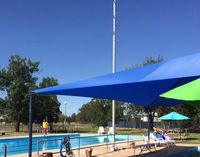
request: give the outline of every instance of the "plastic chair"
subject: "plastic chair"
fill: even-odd
[[[109,127],[108,134],[114,134],[114,130],[113,127]]]
[[[104,132],[104,127],[102,126],[100,126],[98,132],[98,134],[103,134]]]

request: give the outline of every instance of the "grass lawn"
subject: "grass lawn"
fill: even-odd
[[[180,139],[180,134],[176,134],[172,135],[177,138],[176,142],[179,143],[196,144],[200,144],[200,133],[190,133],[187,139],[181,140]],[[130,135],[141,136],[145,133],[147,133],[147,130],[145,129],[121,129],[117,128],[116,130],[116,134],[121,135]],[[99,128],[94,126],[88,125],[82,125],[78,127],[75,127],[73,131],[75,133],[93,133],[97,134],[98,129]],[[0,138],[6,137],[19,136],[28,136],[28,132],[9,132],[5,135],[1,135]],[[73,130],[64,131],[60,130],[56,132],[59,133],[69,133]],[[44,135],[41,133],[35,133],[34,131],[33,135]],[[108,131],[108,128],[105,128],[105,133],[109,132]],[[55,131],[54,133],[56,133]]]
[[[28,136],[28,133],[26,132],[9,132],[4,135],[0,135],[0,138],[8,137],[12,137],[23,136]],[[41,133],[33,133],[33,135],[44,135]]]
[[[188,137],[186,138],[182,138],[182,141],[180,138],[180,134],[176,134],[175,137],[179,138],[175,141],[178,143],[182,143],[193,144],[200,144],[200,133],[190,133]]]
[[[140,136],[147,132],[146,129],[117,129],[116,132],[116,134],[130,135],[134,135],[132,136],[136,135],[139,135]]]

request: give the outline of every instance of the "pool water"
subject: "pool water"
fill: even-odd
[[[47,136],[33,137],[32,140],[32,151],[34,152],[40,151],[51,150],[55,149],[59,149],[60,144],[64,137],[68,136],[71,138],[70,141],[72,148],[78,147],[79,143],[78,137],[83,137],[85,138],[80,138],[80,146],[83,146],[97,144],[101,143],[112,142],[113,138],[113,136],[108,136],[91,137],[96,135],[82,134],[70,134],[72,135],[52,136]],[[0,157],[3,156],[3,149],[5,143],[7,147],[7,155],[19,154],[28,152],[28,139],[27,137],[25,138],[14,138],[4,139],[0,139]],[[140,139],[143,137],[139,136],[123,136],[118,135],[114,137],[116,141],[121,141],[133,139]],[[48,141],[48,140],[52,140],[53,141]],[[38,141],[42,141],[38,143]]]

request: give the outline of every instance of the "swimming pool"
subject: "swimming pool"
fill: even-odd
[[[169,155],[163,157],[200,157],[200,146],[197,147],[194,147],[186,149],[183,150],[178,152],[169,154]]]
[[[112,136],[104,136],[92,137],[96,135],[86,134],[71,134],[69,135],[49,136],[47,136],[33,137],[32,142],[32,150],[33,152],[37,152],[38,150],[41,151],[49,150],[58,149],[62,139],[67,136],[68,136],[72,139],[70,141],[73,148],[76,147],[78,147],[79,143],[78,137],[82,137],[84,138],[80,138],[80,146],[84,146],[89,145],[104,143],[108,142],[112,142]],[[12,155],[16,154],[27,153],[28,151],[28,139],[27,137],[25,138],[14,138],[4,139],[0,139],[0,156],[3,156],[3,147],[5,143],[7,147],[7,155]],[[122,141],[130,139],[130,140],[135,139],[140,139],[143,137],[139,136],[133,136],[117,135],[116,137],[115,135],[116,141]],[[42,141],[38,143],[38,141]]]

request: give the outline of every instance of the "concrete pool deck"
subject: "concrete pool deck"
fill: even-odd
[[[142,155],[138,155],[140,151],[139,149],[136,149],[135,155],[134,156],[133,149],[127,148],[127,144],[122,144],[124,145],[118,145],[120,149],[121,148],[126,148],[116,151],[112,151],[106,152],[106,147],[101,147],[93,148],[92,156],[95,157],[138,157]],[[190,145],[176,144],[178,145],[173,148],[159,147],[156,148],[156,151],[148,152],[150,151],[144,151],[143,155],[141,156],[156,157],[161,157],[165,155],[167,155],[174,152],[177,152],[190,147],[196,146],[198,145]],[[85,150],[81,150],[81,152],[80,157],[86,157]],[[78,157],[78,154],[75,150],[75,156]],[[56,155],[53,156],[55,157],[61,157],[58,154]],[[141,142],[139,142],[135,144],[141,144]]]
[[[95,147],[95,151],[99,152],[98,150],[101,150],[99,151],[101,152],[97,154],[102,154],[102,152],[103,150],[103,153],[107,153],[108,148],[107,148],[106,144],[97,144],[94,146],[95,145],[87,146],[83,146],[81,147],[80,156],[84,156],[82,155],[85,154],[85,149],[83,148],[94,147]],[[32,155],[34,157],[36,157],[43,154],[43,152],[54,152],[52,153],[56,152],[55,156],[60,156],[58,155],[57,155],[59,150],[60,149],[55,149],[57,150],[47,150],[42,152],[41,150],[38,156],[38,152],[33,152]],[[54,134],[50,133],[46,136],[62,136],[73,135],[71,134],[75,135],[78,134],[79,136],[79,133],[66,133]],[[7,136],[5,137],[1,137],[0,139],[9,139],[24,138],[28,138],[28,136]],[[28,156],[28,153],[23,153],[25,154],[8,155],[6,156],[11,157],[23,157]],[[43,137],[42,133],[37,135],[33,135],[33,137]],[[78,150],[73,150],[73,151],[76,155],[77,157],[79,154]],[[108,136],[105,134],[101,135],[99,136]],[[94,135],[98,135],[96,134],[90,134],[91,136]],[[130,143],[132,141],[134,141],[130,139]],[[104,145],[105,147],[105,148],[101,146]],[[85,134],[88,135],[88,133]],[[83,134],[85,133],[80,133]],[[137,140],[139,139],[134,139]],[[123,143],[125,142],[124,140]],[[121,143],[120,141],[119,143]]]
[[[107,146],[103,146],[95,147],[91,146],[93,149],[92,156],[95,157],[139,157],[139,154],[140,150],[138,149],[137,148],[134,156],[133,150],[128,147],[127,143],[120,143],[122,144],[117,144],[117,147],[120,149],[116,151],[111,151]],[[174,147],[170,148],[164,147],[157,147],[155,152],[152,148],[152,152],[146,151],[144,151],[143,156],[154,157],[161,157],[169,154],[175,152],[177,152],[190,147],[199,146],[200,144],[189,144],[179,143]],[[86,149],[81,149],[80,152],[80,157],[87,157],[86,156],[86,152],[85,154]],[[7,157],[26,157],[28,156],[27,152],[26,154],[15,155],[11,155]],[[136,145],[143,144],[143,141],[141,140],[137,140],[135,141]],[[78,150],[75,150],[73,151],[76,157],[79,157],[79,155]],[[47,152],[57,152],[60,150],[56,149],[58,150],[44,151]],[[38,155],[37,153],[33,153],[32,156],[34,157],[38,157]],[[59,154],[53,154],[53,157],[60,157]],[[42,155],[42,152],[40,152],[40,155]]]
[[[87,148],[92,147],[93,149],[92,156],[99,157],[128,157],[139,156],[140,149],[136,149],[135,154],[134,156],[134,150],[129,148],[129,144],[125,143],[118,143],[116,144],[119,149],[120,150],[115,151],[111,151],[110,148],[110,144],[107,148],[107,145],[95,147],[94,145],[90,146],[87,146],[86,149],[81,149],[80,152],[80,157],[86,157],[86,153],[85,152]],[[152,148],[152,152],[146,151],[144,151],[143,156],[154,157],[161,157],[163,156],[171,153],[180,151],[187,148],[196,146],[200,146],[200,142],[199,144],[184,144],[184,139],[182,143],[178,143],[174,148],[158,147],[157,147],[155,152]],[[12,155],[6,155],[9,157],[28,157],[28,156],[27,152],[26,154]],[[55,154],[53,154],[53,157],[60,157],[58,153],[59,149],[55,149],[57,150],[49,150],[44,152],[58,152]],[[136,145],[138,145],[143,144],[143,140],[132,140],[130,141],[134,141]],[[9,138],[13,138],[26,137],[24,136],[12,136],[8,137],[4,137],[0,138],[0,139]],[[76,157],[79,157],[79,153],[78,150],[73,150],[74,153]],[[33,152],[35,153],[32,153],[32,157],[38,157],[38,153],[37,152]],[[68,135],[66,134],[48,134],[51,136],[57,135],[55,136],[62,135]],[[42,156],[43,152],[39,152],[39,155]],[[37,137],[42,135],[34,135],[34,137]]]

